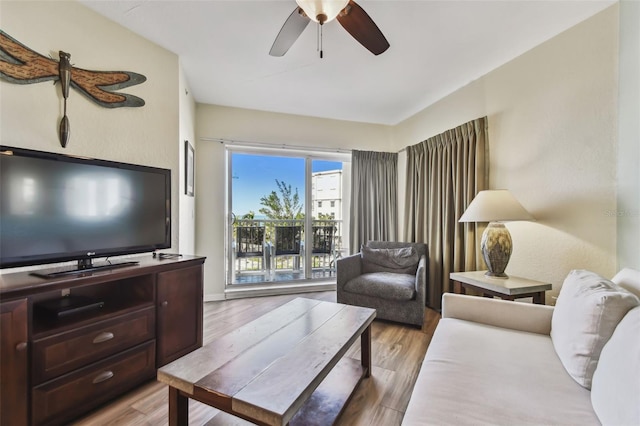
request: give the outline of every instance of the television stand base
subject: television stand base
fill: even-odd
[[[50,279],[56,278],[62,276],[73,275],[77,275],[99,271],[126,267],[131,266],[138,265],[139,261],[109,261],[105,262],[95,263],[88,267],[81,268],[76,265],[65,266],[61,267],[44,269],[31,272],[30,275],[36,276],[41,278]]]

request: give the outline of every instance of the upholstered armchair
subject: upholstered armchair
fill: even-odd
[[[416,325],[422,328],[426,301],[427,245],[422,243],[410,243],[371,241],[362,247],[362,252],[337,260],[337,302],[347,304],[377,309],[377,318]]]

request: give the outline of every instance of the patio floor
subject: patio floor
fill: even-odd
[[[278,271],[272,276],[267,272],[251,272],[239,274],[235,276],[235,280],[232,285],[267,283],[274,283],[272,284],[294,281],[305,280],[304,271],[283,270],[285,271]],[[314,269],[311,275],[311,279],[322,279],[335,278],[336,274],[334,269]]]

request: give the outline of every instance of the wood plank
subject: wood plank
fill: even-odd
[[[320,426],[333,425],[344,409],[363,377],[365,372],[361,364],[356,360],[349,358],[342,358],[313,393],[311,396],[294,416],[289,423],[290,426]]]
[[[309,397],[349,348],[369,325],[375,316],[375,311],[371,309],[341,305],[342,309],[324,325],[313,333],[301,344],[291,349],[286,355],[275,362],[262,374],[234,396],[232,403],[233,410],[268,424],[286,424]]]
[[[315,306],[303,317],[292,318],[288,316],[289,310],[282,310],[282,322],[287,325],[266,336],[247,350],[204,377],[196,383],[197,387],[204,391],[212,390],[216,394],[230,398],[252,381],[278,359],[287,355],[287,353],[330,319],[341,310],[340,305],[329,303],[323,303]],[[218,340],[209,345],[217,346]],[[263,321],[262,317],[255,321]]]
[[[205,424],[205,426],[254,426],[254,424],[250,422],[237,417],[232,415],[225,412],[220,412]]]
[[[300,298],[289,303],[277,310],[260,317],[260,321],[253,321],[241,327],[205,346],[159,369],[157,375],[157,380],[181,390],[190,395],[194,394],[194,384],[211,372],[216,370],[222,366],[286,325],[281,322],[282,315],[291,318],[298,318],[304,316],[308,311],[322,302],[317,300],[306,299]]]
[[[372,419],[375,409],[382,405],[383,394],[387,388],[389,389],[396,373],[394,371],[388,370],[374,366],[371,377],[362,381],[354,393],[351,399],[340,417],[336,422],[336,426],[348,426],[357,425],[378,426],[378,424],[372,423]]]
[[[344,408],[364,374],[364,370],[358,361],[350,358],[342,358],[302,407],[290,421],[289,426],[325,426],[334,424]],[[245,426],[254,424],[225,412],[221,412],[205,424],[208,426]]]

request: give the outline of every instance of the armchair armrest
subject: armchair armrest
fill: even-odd
[[[442,300],[442,318],[455,318],[510,329],[535,333],[549,335],[551,330],[551,321],[554,308],[550,306],[516,302],[449,293],[444,293]]]
[[[415,285],[416,293],[416,299],[422,303],[422,306],[426,306],[426,287],[427,265],[426,257],[424,254],[420,259],[417,270],[416,275]]]
[[[343,289],[345,284],[350,280],[362,274],[361,269],[361,257],[360,252],[349,256],[338,259],[336,264],[337,266],[337,287],[340,291]]]

